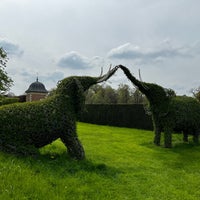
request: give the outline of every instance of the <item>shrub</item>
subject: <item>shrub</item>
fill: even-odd
[[[14,98],[13,96],[13,98],[1,97],[0,100],[0,106],[14,103],[18,102],[20,100],[18,98]]]

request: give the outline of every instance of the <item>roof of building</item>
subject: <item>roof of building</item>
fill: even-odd
[[[28,89],[29,90],[24,91],[27,93],[35,92],[40,93],[48,93],[48,92],[45,87],[44,84],[38,81],[38,76],[36,80],[36,81],[32,83],[31,84]]]

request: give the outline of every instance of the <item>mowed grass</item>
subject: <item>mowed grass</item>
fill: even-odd
[[[174,145],[172,149],[166,149],[162,147],[157,147],[152,144],[153,136],[153,132],[151,131],[95,125],[83,123],[78,123],[78,135],[85,149],[87,159],[84,161],[74,161],[67,156],[65,146],[58,140],[40,150],[40,155],[33,157],[20,157],[0,152],[0,199],[5,200],[9,199],[20,200],[24,199],[43,200],[88,200],[142,200],[146,199],[151,200],[170,200],[174,199],[181,200],[200,200],[200,146],[194,146],[192,142],[188,144],[182,143],[182,135],[173,135],[173,143]]]

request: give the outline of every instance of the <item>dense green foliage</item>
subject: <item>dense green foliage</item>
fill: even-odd
[[[159,148],[148,141],[153,137],[153,132],[133,129],[91,125],[89,124],[79,123],[77,128],[79,137],[84,144],[87,155],[87,159],[83,161],[75,161],[70,159],[65,153],[66,149],[62,142],[58,140],[52,144],[40,149],[40,154],[36,157],[18,157],[8,154],[0,152],[0,199],[5,200],[9,200],[13,199],[17,200],[26,199],[49,200],[49,199],[58,200],[68,199],[73,200],[147,200],[199,200],[200,192],[199,188],[200,172],[200,146],[193,146],[193,143],[183,144],[178,134],[173,138],[174,148],[172,149]]]
[[[0,149],[11,152],[18,153],[28,154],[37,152],[37,148],[44,146],[59,138],[60,138],[67,147],[71,157],[78,159],[82,159],[85,157],[83,148],[77,137],[76,128],[76,118],[84,103],[84,91],[97,82],[97,78],[87,77],[71,77],[64,79],[59,83],[55,93],[55,95],[43,100],[35,102],[30,102],[13,104],[2,106],[0,108]]]
[[[173,131],[183,132],[184,138],[183,136],[184,141],[188,142],[188,134],[193,135],[193,141],[197,144],[199,140],[200,128],[200,103],[195,99],[191,97],[183,96],[176,97],[175,93],[170,89],[166,89],[159,85],[151,83],[147,83],[137,80],[130,72],[127,67],[121,66],[120,67],[133,84],[145,95],[149,102],[149,107],[152,114],[152,118],[154,123],[155,135],[154,142],[156,145],[160,145],[160,139],[162,130],[165,136],[164,142],[166,147],[172,147],[172,135],[171,135]]]
[[[15,97],[14,99],[14,97],[10,98],[2,96],[0,96],[0,106],[4,105],[9,104],[15,103],[19,101],[19,99]]]
[[[85,152],[78,138],[76,130],[76,123],[77,117],[82,109],[85,102],[85,91],[92,85],[105,81],[113,75],[117,69],[116,66],[106,74],[98,78],[85,76],[80,77],[74,76],[66,78],[59,82],[57,88],[49,98],[34,102],[19,103],[1,106],[0,107],[0,150],[16,153],[29,154],[36,153],[38,148],[42,147],[50,143],[59,138],[60,138],[67,148],[70,156],[76,159],[80,160],[85,158]]]
[[[128,85],[124,84],[120,84],[118,88],[116,89],[112,88],[111,86],[105,85],[95,85],[90,88],[87,93],[86,98],[86,104],[125,104],[144,103],[145,99],[144,100],[144,95],[138,90],[133,88],[132,90]]]
[[[147,115],[142,104],[87,104],[85,107],[84,113],[83,111],[80,118],[80,121],[90,123],[105,125],[117,126],[122,127],[128,127],[142,129],[153,130],[153,126],[151,116]]]
[[[10,78],[5,70],[6,65],[7,61],[7,55],[5,51],[1,48],[0,49],[0,96],[3,92],[4,93],[9,90],[9,89],[12,85],[13,82],[11,78]]]

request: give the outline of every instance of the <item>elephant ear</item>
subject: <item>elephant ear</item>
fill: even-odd
[[[72,83],[70,88],[70,92],[71,102],[74,108],[75,113],[78,115],[80,114],[84,106],[85,100],[84,90],[83,87],[81,83],[78,79],[79,78],[73,77]]]

